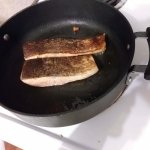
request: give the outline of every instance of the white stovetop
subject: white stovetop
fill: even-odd
[[[36,127],[25,123],[17,119],[10,118],[12,117],[17,118],[11,113],[1,107],[0,108],[0,139],[7,141],[22,148],[26,150],[48,150],[46,149],[55,150],[120,150],[150,150],[150,85],[150,81],[143,80],[143,75],[139,75],[132,83],[119,100],[113,105],[108,109],[91,119],[85,122],[75,125],[67,127],[57,128]],[[121,8],[121,12],[127,17],[130,22],[132,26],[134,31],[145,31],[146,27],[150,26],[150,0],[128,0],[126,4]],[[133,64],[147,64],[148,58],[148,46],[145,39],[136,39],[136,53],[134,59]]]

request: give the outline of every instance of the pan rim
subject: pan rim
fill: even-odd
[[[111,86],[112,87],[108,89],[107,92],[105,92],[101,95],[95,99],[91,102],[79,108],[77,108],[75,109],[62,112],[55,113],[49,114],[40,114],[28,113],[15,110],[5,105],[0,102],[0,105],[8,110],[9,110],[17,114],[28,116],[41,117],[51,117],[55,116],[64,115],[68,113],[74,112],[84,108],[87,107],[93,103],[94,103],[99,100],[103,97],[114,88],[116,87],[124,76],[123,76],[119,78],[117,82]],[[42,2],[36,5],[32,6],[30,6],[24,9],[13,16],[9,19],[3,24],[2,25],[0,28],[1,29],[15,17],[19,15],[21,13],[27,11],[27,10],[32,8],[33,7],[39,7],[41,5],[47,5],[45,4],[52,2],[50,1],[45,1],[43,2]],[[101,4],[101,5],[105,5],[106,7],[110,7],[114,11],[118,13],[118,15],[119,15],[126,20],[126,22],[129,24],[130,30],[133,34],[133,31],[130,24],[124,15],[120,12],[111,6],[108,5],[102,2],[95,1],[97,2]],[[135,46],[135,40],[133,40],[132,44],[133,53],[132,55],[134,54]],[[130,66],[133,58],[133,56],[132,56],[130,62]]]

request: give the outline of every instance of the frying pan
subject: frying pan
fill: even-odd
[[[12,112],[25,121],[32,124],[44,126],[65,126],[78,123],[86,120],[94,116],[102,111],[115,102],[120,94],[126,86],[127,75],[131,69],[131,65],[134,54],[136,35],[141,36],[146,36],[150,33],[148,28],[146,33],[134,34],[130,25],[126,18],[118,11],[104,3],[93,0],[51,0],[35,5],[24,10],[13,17],[0,27],[0,104]],[[102,55],[93,55],[97,65],[100,71],[94,75],[86,79],[66,84],[61,86],[45,87],[44,88],[34,87],[25,84],[20,80],[20,76],[24,59],[22,47],[23,43],[27,41],[48,38],[55,38],[59,37],[66,38],[85,38],[94,36],[100,33],[106,33],[106,39],[107,47],[106,52]],[[145,74],[145,79],[150,79],[150,68],[148,64]],[[80,28],[79,32],[75,34],[71,31],[73,26],[77,26]]]

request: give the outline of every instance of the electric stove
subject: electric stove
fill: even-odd
[[[0,139],[6,141],[19,147],[25,150],[44,150],[48,149],[55,150],[118,150],[150,150],[150,141],[149,143],[150,135],[150,81],[144,80],[143,74],[139,74],[132,82],[117,101],[110,107],[101,113],[87,121],[74,125],[65,127],[55,128],[33,126],[22,121],[10,112],[0,106]],[[112,4],[122,12],[126,17],[129,21],[132,27],[134,32],[139,31],[145,31],[150,24],[150,0],[134,0],[120,1],[106,0],[108,4]],[[132,64],[147,64],[149,55],[148,50],[148,45],[146,39],[136,39],[135,54]]]

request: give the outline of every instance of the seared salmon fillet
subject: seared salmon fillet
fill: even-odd
[[[23,49],[25,61],[26,60],[39,58],[54,57],[64,57],[75,56],[91,54],[98,53],[102,53],[106,50],[105,34],[101,34],[99,35],[91,38],[81,39],[68,39],[62,38],[46,39],[35,41],[29,41],[25,43],[24,42]]]
[[[25,83],[33,86],[40,87],[51,86],[62,85],[71,82],[84,79],[89,77],[95,74],[98,70],[98,68],[94,60],[92,55],[87,55],[83,56],[63,57],[57,58],[59,57],[53,58],[42,58],[30,60],[26,60],[24,63],[20,79]]]

